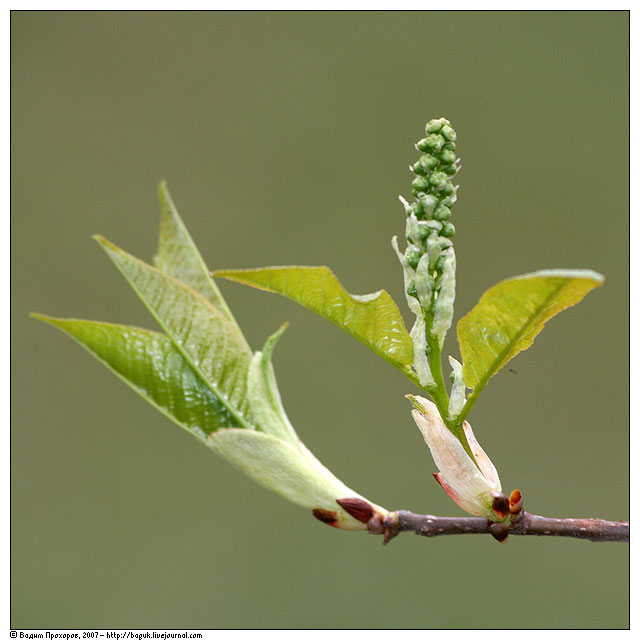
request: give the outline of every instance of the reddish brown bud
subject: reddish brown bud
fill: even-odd
[[[385,545],[389,543],[393,538],[397,536],[399,532],[397,530],[389,528],[386,528],[384,532],[383,545]]]
[[[493,491],[492,490],[491,494],[493,498],[492,505],[492,511],[498,518],[503,519],[507,517],[510,513],[509,505],[509,501],[504,493]]]
[[[317,508],[312,511],[313,515],[319,520],[323,522],[332,526],[337,527],[337,516],[335,512],[323,509]]]
[[[488,528],[489,532],[498,542],[502,543],[506,543],[508,536],[509,530],[509,526],[505,523],[500,523],[488,521]]]
[[[522,508],[523,504],[523,500],[522,495],[520,491],[516,489],[510,494],[509,501],[509,507],[510,513],[514,515],[520,512]]]
[[[374,514],[372,506],[364,500],[357,498],[342,498],[335,501],[350,515],[357,520],[366,524]]]

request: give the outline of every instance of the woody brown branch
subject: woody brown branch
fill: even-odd
[[[624,521],[608,521],[599,519],[549,518],[522,511],[508,525],[504,525],[504,532],[510,535],[529,535],[555,537],[568,537],[594,541],[606,541],[629,542],[629,523]],[[445,517],[415,514],[409,511],[400,510],[389,514],[381,521],[369,521],[369,532],[376,534],[385,534],[385,541],[404,531],[413,531],[418,535],[429,537],[444,535],[473,534],[491,534],[499,539],[499,532],[494,527],[503,523],[493,523],[485,518],[467,517]]]

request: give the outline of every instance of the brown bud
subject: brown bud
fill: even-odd
[[[372,506],[364,500],[357,498],[342,498],[335,501],[350,515],[357,520],[366,524],[373,515],[374,514]]]
[[[332,526],[337,527],[337,516],[335,512],[323,509],[317,508],[312,511],[312,514],[319,520],[323,522]]]
[[[508,536],[509,530],[509,526],[505,523],[488,521],[488,528],[489,532],[498,542],[502,543],[506,543]]]
[[[509,510],[512,515],[516,515],[521,511],[523,504],[523,500],[522,495],[520,491],[516,489],[510,494],[509,501]]]
[[[508,516],[510,512],[509,507],[509,501],[504,493],[493,491],[492,490],[491,494],[493,498],[492,505],[492,510],[495,515],[500,519],[504,519]]]
[[[399,532],[397,530],[389,528],[386,528],[384,532],[383,545],[385,545],[389,543],[393,538],[397,536]]]

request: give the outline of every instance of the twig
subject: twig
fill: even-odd
[[[522,511],[512,518],[510,524],[493,522],[484,518],[470,517],[445,517],[415,514],[409,511],[400,510],[391,513],[383,519],[372,518],[368,524],[369,532],[376,534],[384,534],[385,544],[402,531],[413,531],[418,535],[429,537],[443,535],[466,534],[490,534],[503,543],[509,535],[529,535],[571,537],[594,541],[605,541],[628,542],[630,533],[629,523],[624,521],[608,521],[599,519],[549,518]]]
[[[444,535],[469,534],[490,534],[500,542],[506,542],[508,535],[529,535],[570,537],[594,541],[629,542],[630,530],[629,523],[625,521],[608,521],[600,519],[550,518],[531,514],[523,510],[523,498],[520,490],[514,490],[508,499],[500,492],[495,492],[492,505],[492,511],[499,521],[478,517],[446,517],[416,514],[409,511],[401,510],[385,514],[381,513],[365,500],[351,497],[335,501],[356,520],[366,524],[370,533],[384,536],[384,545],[402,531],[413,531],[418,535],[429,537]],[[313,511],[315,517],[330,524],[322,515],[332,513],[319,509]]]

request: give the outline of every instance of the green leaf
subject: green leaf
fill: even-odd
[[[343,287],[331,270],[327,267],[285,266],[234,270],[218,270],[213,273],[214,277],[221,277],[271,292],[278,293],[295,301],[325,318],[356,338],[416,382],[416,377],[411,367],[413,360],[413,346],[399,310],[392,298],[385,290],[366,295],[351,295]]]
[[[171,276],[163,273],[125,252],[103,238],[95,236],[98,241],[187,361],[242,426],[251,429],[255,428],[247,394],[247,374],[251,353],[235,325],[199,293]]]
[[[336,503],[337,499],[348,497],[363,498],[347,487],[331,473],[300,443],[300,447],[293,446],[269,434],[241,429],[223,429],[209,436],[207,443],[213,450],[255,481],[296,504],[309,509],[320,509],[335,513],[339,527],[350,529],[366,529],[366,525],[354,519]]]
[[[504,280],[486,291],[476,306],[458,322],[457,333],[464,365],[463,372],[465,384],[474,390],[472,396],[476,397],[492,376],[520,351],[528,348],[549,319],[568,307],[578,303],[594,288],[603,285],[604,276],[589,270],[545,270]]]
[[[276,343],[288,325],[284,324],[278,331],[268,338],[261,352],[256,352],[251,361],[248,374],[248,394],[250,405],[254,415],[257,428],[276,437],[293,444],[297,445],[298,438],[285,412],[277,386],[274,370],[271,361],[271,356]]]
[[[194,371],[186,360],[165,335],[135,327],[83,320],[54,318],[36,314],[31,315],[36,318],[57,327],[75,340],[134,390],[182,428],[204,441],[208,435],[221,428],[236,428],[242,426]]]
[[[158,193],[162,209],[159,239],[158,252],[154,259],[154,264],[159,270],[172,276],[194,289],[208,300],[214,307],[220,311],[233,323],[237,325],[230,310],[215,283],[211,277],[204,261],[178,213],[169,193],[166,182],[162,181],[159,186]]]

